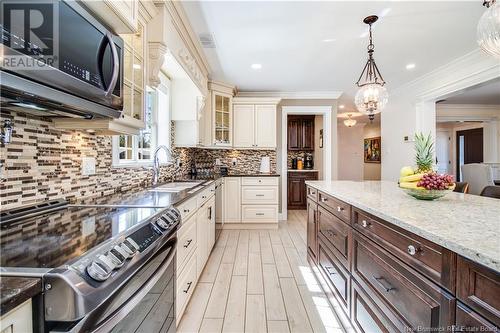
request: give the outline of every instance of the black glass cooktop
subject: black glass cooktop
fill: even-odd
[[[162,209],[155,208],[84,207],[76,207],[66,206],[58,210],[34,217],[10,223],[2,223],[0,231],[0,267],[54,268],[69,263],[89,250],[124,231],[142,222]]]

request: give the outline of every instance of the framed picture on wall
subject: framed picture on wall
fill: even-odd
[[[365,138],[364,141],[364,162],[367,163],[381,163],[381,137],[375,137],[373,138]]]

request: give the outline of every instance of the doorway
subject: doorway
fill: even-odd
[[[462,177],[461,166],[465,164],[476,163],[482,163],[484,159],[483,152],[483,128],[474,128],[476,129],[463,130],[457,131],[456,137],[457,161],[457,179],[462,182]]]

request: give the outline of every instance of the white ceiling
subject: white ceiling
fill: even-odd
[[[472,87],[452,96],[446,98],[443,104],[463,104],[496,105],[500,105],[500,79],[497,79],[475,87]]]
[[[344,1],[337,2],[317,1],[187,1],[182,3],[196,33],[214,33],[216,49],[205,49],[212,71],[211,78],[236,85],[240,91],[344,91],[340,102],[346,104],[346,110],[353,108],[352,98],[356,90],[354,85],[366,61],[367,36],[359,37],[367,30],[361,19],[371,14],[382,16],[374,27],[375,58],[390,91],[476,48],[476,24],[484,10],[480,1],[421,1],[417,2],[399,1],[395,2],[379,1]],[[404,67],[409,63],[416,63],[416,68],[410,72]],[[254,63],[262,63],[262,69],[254,70],[249,67]],[[336,39],[330,42],[323,42],[324,39]]]

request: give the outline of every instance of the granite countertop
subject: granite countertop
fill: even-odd
[[[42,289],[41,279],[37,278],[11,277],[0,277],[0,315],[3,315],[29,299],[41,293]]]
[[[346,202],[384,220],[399,226],[424,238],[494,270],[500,273],[500,200],[496,199],[453,192],[440,199],[433,201],[417,200],[404,193],[395,182],[381,181],[367,181],[363,182],[345,181],[306,181],[306,184]]]

